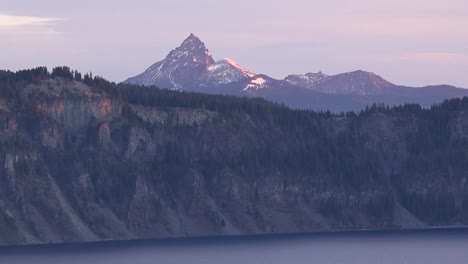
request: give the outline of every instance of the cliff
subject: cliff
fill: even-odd
[[[0,244],[39,243],[204,235],[248,234],[359,229],[406,228],[468,224],[468,190],[466,186],[468,171],[468,99],[455,99],[429,109],[413,105],[391,108],[374,106],[358,114],[351,113],[339,115],[302,110],[294,110],[262,100],[179,92],[127,85],[117,85],[98,78],[84,80],[45,74],[25,78],[17,73],[1,73],[0,81]]]

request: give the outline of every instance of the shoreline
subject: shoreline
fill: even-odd
[[[73,252],[85,252],[127,249],[152,246],[161,247],[168,247],[214,245],[230,245],[256,243],[271,243],[289,240],[314,239],[346,238],[369,237],[367,238],[396,237],[433,235],[458,236],[466,236],[468,239],[468,227],[433,227],[435,228],[413,229],[388,229],[374,230],[370,229],[348,230],[290,233],[260,234],[238,235],[202,236],[182,237],[172,237],[141,239],[113,240],[106,240],[83,242],[50,243],[38,244],[10,245],[0,246],[0,256],[18,253],[40,253],[45,251],[66,253]]]

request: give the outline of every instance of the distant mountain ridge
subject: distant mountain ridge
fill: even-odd
[[[337,112],[363,109],[367,105],[374,103],[382,103],[390,105],[396,105],[408,103],[419,103],[425,108],[449,98],[468,96],[468,90],[446,85],[431,86],[419,88],[406,87],[394,84],[374,73],[361,70],[334,75],[327,75],[321,72],[301,74],[292,74],[281,80],[274,79],[265,74],[258,74],[242,67],[231,59],[225,58],[216,62],[203,42],[192,33],[179,47],[171,51],[164,60],[154,64],[141,74],[127,79],[124,83],[135,84],[187,91],[193,91],[205,93],[224,94],[243,96],[261,97],[296,108],[307,108],[332,111]]]

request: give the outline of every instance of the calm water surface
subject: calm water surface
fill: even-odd
[[[0,248],[0,263],[17,264],[95,263],[104,264],[189,263],[193,264],[244,263],[292,264],[297,263],[327,263],[388,264],[393,263],[404,264],[468,264],[468,229],[439,229],[436,230],[392,232],[388,231],[376,232],[351,232],[328,234],[279,235],[254,237],[200,238],[96,243],[88,244],[77,244],[42,246],[8,247]]]

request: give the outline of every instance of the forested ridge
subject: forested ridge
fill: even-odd
[[[0,168],[0,230],[7,234],[0,242],[6,243],[74,241],[143,237],[312,231],[363,228],[401,228],[468,224],[468,190],[465,185],[468,172],[468,98],[447,100],[426,110],[415,104],[392,107],[375,104],[357,113],[351,112],[336,114],[330,112],[289,108],[263,99],[181,92],[149,87],[113,83],[90,73],[82,74],[67,67],[57,67],[50,72],[44,67],[17,72],[0,71],[0,164],[5,165]]]

